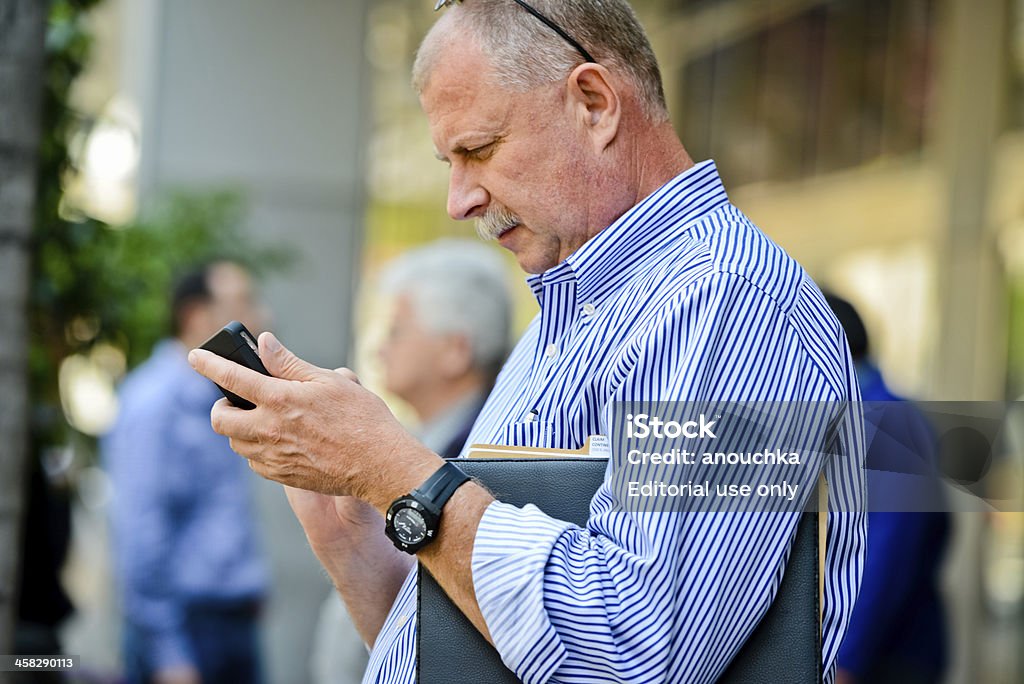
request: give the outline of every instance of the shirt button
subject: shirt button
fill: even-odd
[[[404,627],[407,622],[408,622],[409,616],[407,615],[401,615],[398,621],[398,626],[400,627]]]
[[[557,354],[557,347],[554,343],[550,343],[546,348],[544,353],[546,357],[550,359],[555,357]]]
[[[583,313],[589,316],[592,315],[596,312],[596,308],[593,304],[588,302],[583,305]]]

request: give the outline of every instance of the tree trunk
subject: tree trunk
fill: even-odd
[[[30,262],[29,245],[34,213],[44,62],[45,21],[49,3],[44,0],[0,0],[0,654],[11,653],[19,564],[18,554],[25,479],[29,413],[27,362],[28,339],[27,310]]]

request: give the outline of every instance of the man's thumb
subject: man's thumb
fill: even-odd
[[[301,359],[284,347],[276,337],[271,332],[263,332],[259,337],[258,341],[260,358],[271,375],[278,378],[300,381],[311,380],[324,371],[320,368]]]

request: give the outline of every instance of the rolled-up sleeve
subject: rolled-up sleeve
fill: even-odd
[[[625,682],[668,681],[711,682],[720,675],[769,606],[777,590],[798,516],[784,513],[662,513],[630,514],[620,510],[596,517],[585,530],[548,517],[531,505],[521,509],[497,502],[488,509],[478,529],[473,558],[473,572],[478,601],[496,647],[506,665],[526,683],[616,681]]]
[[[547,681],[565,657],[565,650],[549,616],[545,600],[545,569],[553,548],[564,533],[575,526],[552,518],[530,504],[522,509],[495,501],[487,509],[478,528],[473,554],[472,567],[477,599],[497,649],[508,667],[516,672],[526,683]]]

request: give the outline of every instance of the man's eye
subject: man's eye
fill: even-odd
[[[488,158],[493,152],[496,145],[495,141],[466,151],[466,156],[470,158],[479,160]]]

